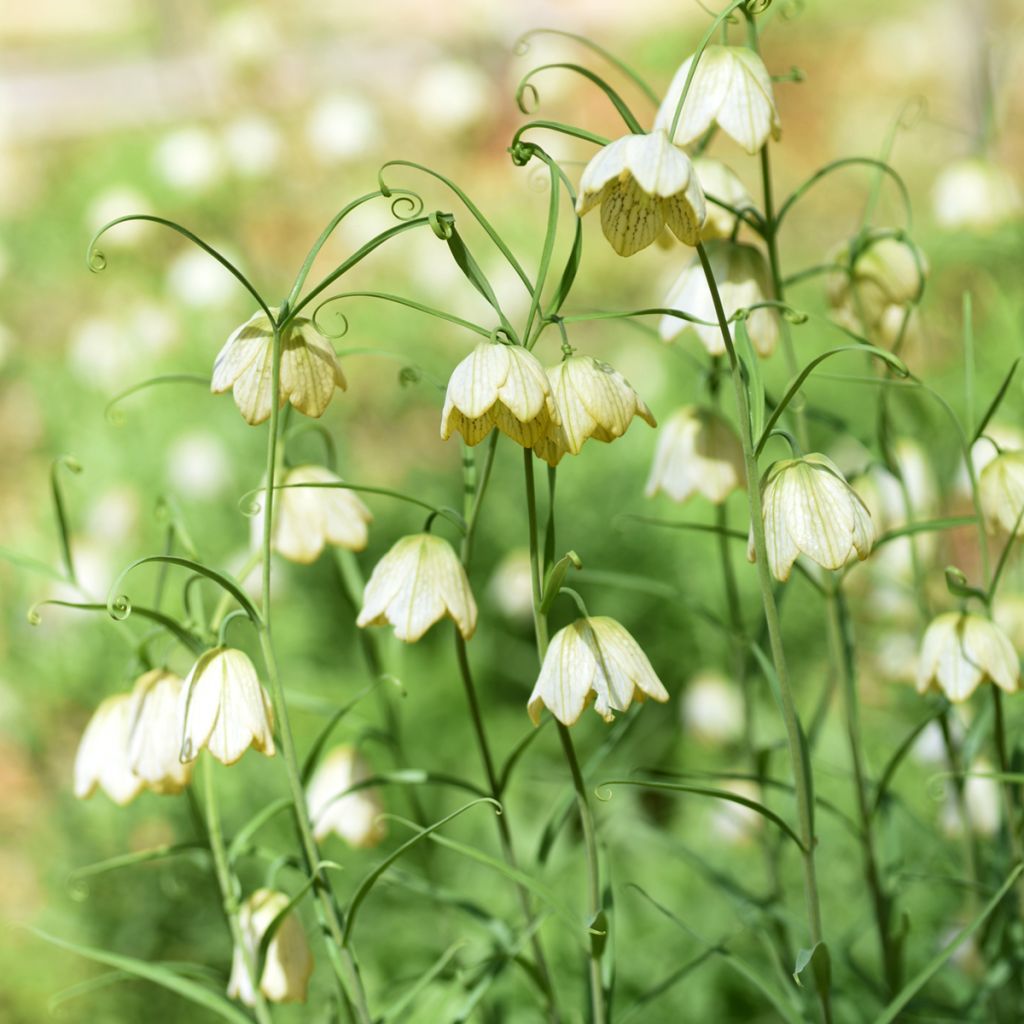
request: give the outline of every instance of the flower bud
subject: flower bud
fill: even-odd
[[[1024,207],[1020,189],[1008,170],[983,158],[967,158],[950,163],[941,171],[934,184],[932,192],[932,202],[935,218],[941,227],[951,230],[962,229],[979,232],[987,232],[1021,217]]]
[[[133,772],[154,792],[171,794],[180,792],[191,779],[191,766],[178,760],[181,747],[180,723],[178,711],[183,683],[181,678],[163,669],[155,669],[144,674],[136,682],[132,692],[133,707],[129,746],[129,762]]]
[[[1020,536],[1024,530],[1024,451],[1005,451],[1000,453],[985,466],[979,477],[979,498],[987,529],[993,534],[1000,529],[1009,535]]]
[[[451,545],[443,539],[425,532],[401,538],[377,563],[365,588],[362,609],[357,620],[358,627],[391,624],[398,638],[411,643],[421,638],[431,626],[445,616],[451,617],[466,640],[472,636],[476,626],[477,608],[463,567]]]
[[[917,677],[917,691],[923,694],[933,687],[939,689],[954,703],[967,700],[982,682],[991,681],[1010,694],[1018,690],[1020,670],[1018,656],[1012,644],[1000,628],[988,620],[973,614],[949,611],[936,617],[927,628],[922,641]]]
[[[132,694],[122,693],[105,699],[99,706],[88,723],[80,741],[74,764],[74,789],[76,797],[86,800],[99,787],[117,804],[123,806],[135,798],[144,786],[144,781],[132,769],[129,756],[129,741],[135,704]]]
[[[378,791],[372,788],[363,788],[347,793],[351,787],[369,778],[371,773],[366,763],[353,747],[340,745],[327,754],[316,769],[307,787],[307,802],[315,838],[320,842],[333,832],[354,848],[377,846],[385,834],[385,829],[380,817],[383,809]]]

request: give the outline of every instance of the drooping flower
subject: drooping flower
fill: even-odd
[[[612,721],[614,711],[626,711],[634,697],[640,702],[649,697],[662,703],[670,697],[638,643],[622,625],[610,617],[598,616],[579,619],[555,634],[552,638],[527,706],[528,714],[535,725],[539,723],[543,706],[548,708],[558,721],[568,726],[575,722],[590,701],[595,701],[595,710],[607,721]]]
[[[729,422],[712,408],[690,405],[675,411],[662,427],[645,493],[649,498],[662,491],[676,502],[685,502],[695,494],[700,494],[715,504],[722,504],[733,490],[745,486],[744,458],[740,441]]]
[[[254,664],[245,653],[237,649],[218,647],[205,652],[194,664],[183,686],[179,702],[182,741],[180,755],[182,761],[194,761],[204,747],[225,765],[238,761],[250,746],[270,757],[275,753],[273,734],[273,714],[270,699],[259,681]]]
[[[179,708],[183,679],[164,669],[154,669],[142,675],[136,682],[132,692],[131,726],[129,740],[129,763],[132,770],[152,791],[170,794],[179,793],[191,779],[191,765],[180,761],[181,742]]]
[[[218,395],[232,388],[236,404],[247,422],[256,426],[271,415],[272,396],[273,324],[261,310],[232,333],[215,360],[210,390]],[[333,349],[308,318],[296,317],[285,330],[281,339],[280,404],[290,401],[293,406],[308,417],[319,417],[324,413],[337,387],[345,390],[347,384]],[[277,317],[278,310],[271,307],[271,312]]]
[[[464,569],[450,543],[427,532],[401,538],[377,563],[365,588],[362,609],[357,620],[358,627],[391,624],[398,638],[409,643],[420,639],[433,624],[447,615],[454,621],[464,638],[469,639],[476,628],[477,608]]]
[[[274,527],[271,540],[272,548],[287,560],[302,564],[312,564],[328,544],[360,552],[366,547],[368,536],[367,526],[372,520],[372,513],[353,491],[328,485],[343,483],[342,479],[326,468],[315,465],[304,465],[288,470],[274,496]],[[260,509],[252,519],[251,533],[253,544],[258,544],[263,535],[265,490],[258,498]]]
[[[979,498],[987,528],[993,533],[1000,529],[1006,533],[1019,536],[1024,530],[1024,451],[1005,451],[1000,453],[985,466],[979,477]]]
[[[496,427],[523,447],[530,447],[558,421],[558,414],[552,401],[548,379],[543,367],[534,355],[522,346],[483,342],[457,365],[448,383],[441,421],[441,436],[445,441],[455,432],[460,433],[467,445],[477,445]]]
[[[743,730],[743,705],[737,686],[718,671],[701,671],[687,683],[682,700],[682,719],[687,736],[708,744],[725,744],[739,740]]]
[[[831,460],[820,454],[811,454],[800,458],[775,462],[768,470],[763,490],[763,514],[769,567],[773,575],[781,581],[788,579],[794,562],[801,553],[827,570],[839,570],[854,557],[864,560],[870,552],[874,541],[874,528],[868,510]],[[752,562],[755,557],[752,530],[748,547],[748,557]]]
[[[753,205],[752,198],[736,173],[724,163],[708,157],[693,158],[693,165],[707,201],[707,215],[701,233],[701,241],[731,238],[736,228],[738,216],[733,211],[741,211]],[[719,202],[727,204],[732,210],[723,207]]]
[[[88,723],[80,741],[74,764],[74,789],[76,797],[86,800],[99,787],[118,805],[124,806],[138,795],[146,783],[132,769],[129,756],[129,741],[134,705],[132,693],[122,693],[105,699],[99,706]]]
[[[663,130],[643,135],[631,134],[614,141],[600,150],[589,162],[582,175],[575,212],[581,217],[600,204],[602,230],[618,255],[630,256],[652,244],[666,225],[685,244],[696,245],[706,216],[706,206],[700,183],[689,158],[681,149],[671,144]]]
[[[706,252],[726,316],[731,317],[739,310],[748,308],[771,298],[773,294],[767,263],[760,251],[752,246],[724,240],[707,242]],[[710,289],[700,259],[695,255],[673,284],[664,302],[665,306],[691,315],[708,323],[697,324],[666,314],[660,319],[659,332],[663,340],[670,341],[686,331],[693,331],[711,356],[725,354],[725,345]],[[747,332],[756,351],[763,356],[769,356],[774,351],[779,333],[778,316],[775,310],[763,306],[750,313],[746,320]],[[729,323],[730,335],[735,343],[737,325]]]
[[[553,398],[559,413],[559,421],[534,447],[535,453],[554,467],[566,453],[576,455],[590,437],[608,444],[624,434],[634,417],[640,417],[653,427],[657,424],[650,410],[624,377],[608,364],[586,355],[571,355],[557,366],[548,370]]]
[[[983,158],[966,158],[952,163],[943,168],[932,187],[932,203],[935,219],[941,227],[951,230],[965,229],[970,231],[987,232],[1018,218],[1024,213],[1024,203],[1019,186],[1007,169]]]
[[[750,154],[758,152],[770,137],[779,138],[781,128],[772,88],[771,78],[759,55],[747,47],[708,45],[701,55],[679,117],[672,141],[681,146],[696,142],[714,123]],[[655,128],[669,132],[694,57],[690,56],[678,69],[656,116]]]
[[[376,846],[386,833],[380,817],[383,809],[377,789],[371,788],[360,788],[348,794],[349,789],[370,777],[371,773],[365,761],[352,746],[338,746],[327,754],[316,769],[307,787],[307,802],[315,836],[319,842],[333,832],[355,848]]]
[[[982,682],[990,681],[1009,693],[1016,692],[1019,686],[1020,666],[1016,651],[1004,632],[991,621],[974,614],[959,612],[947,612],[936,617],[927,628],[922,641],[917,677],[917,691],[924,694],[932,686],[941,690],[951,702],[966,701]]]
[[[265,998],[274,1003],[305,1002],[309,980],[314,966],[306,935],[298,914],[292,909],[284,917],[270,941],[258,987]],[[249,1006],[256,1006],[256,993],[248,965],[256,963],[262,938],[274,920],[289,905],[289,897],[285,893],[263,888],[252,893],[240,907],[239,920],[245,950],[235,947],[227,994]]]

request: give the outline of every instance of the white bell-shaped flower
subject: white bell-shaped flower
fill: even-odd
[[[621,624],[609,617],[600,616],[579,619],[556,633],[551,639],[537,680],[527,705],[528,714],[535,725],[539,723],[544,706],[564,725],[573,725],[590,701],[595,701],[595,710],[607,721],[612,721],[614,711],[626,711],[634,697],[640,702],[648,697],[661,702],[667,701],[669,696],[639,644]]]
[[[74,764],[74,789],[76,797],[86,800],[99,787],[118,805],[127,805],[143,788],[146,782],[132,770],[129,754],[129,741],[135,704],[132,694],[122,693],[105,699],[99,706],[88,723],[80,741]]]
[[[549,381],[542,365],[532,353],[522,346],[483,342],[456,366],[448,383],[441,421],[441,436],[445,441],[455,432],[460,433],[467,445],[478,445],[495,427],[524,447],[530,447],[558,421],[558,414],[551,397]]]
[[[986,465],[979,477],[979,498],[987,528],[993,533],[999,530],[1019,537],[1024,529],[1024,451],[1003,451]]]
[[[316,465],[304,465],[288,470],[274,494],[274,525],[271,541],[272,548],[284,558],[300,564],[310,564],[318,558],[327,544],[354,551],[364,550],[368,540],[368,525],[373,518],[368,508],[353,491],[331,485],[344,483],[341,478],[326,468]],[[257,497],[260,509],[252,519],[251,536],[254,546],[259,544],[263,536],[265,491]]]
[[[649,498],[662,491],[676,502],[684,502],[698,493],[717,505],[723,503],[732,491],[745,486],[745,468],[742,447],[736,432],[723,416],[711,408],[689,405],[676,411],[662,426],[645,492]]]
[[[700,742],[714,745],[731,743],[739,740],[743,732],[743,703],[738,686],[718,671],[707,670],[701,672],[688,682],[683,694],[681,707],[682,721],[687,734]]]
[[[259,680],[253,663],[243,651],[220,646],[206,652],[194,664],[182,688],[179,704],[182,737],[180,759],[185,762],[194,760],[204,747],[223,764],[230,765],[240,759],[250,746],[270,757],[275,753],[272,704]]]
[[[673,142],[681,146],[696,142],[714,123],[750,154],[758,152],[770,137],[779,138],[781,127],[775,103],[771,78],[760,56],[747,47],[708,45],[700,57],[673,136]],[[678,69],[656,116],[655,128],[668,133],[693,60],[692,55]]]
[[[875,535],[871,517],[863,502],[830,459],[820,454],[811,454],[800,458],[776,462],[767,471],[763,489],[763,514],[769,567],[773,575],[781,581],[788,579],[794,562],[801,553],[827,570],[839,570],[855,557],[862,560],[870,553]],[[748,557],[752,562],[755,557],[752,530],[748,546]]]
[[[566,453],[577,455],[590,437],[608,444],[625,433],[634,417],[640,417],[653,427],[657,425],[652,413],[623,375],[608,364],[586,355],[572,355],[548,371],[553,397],[559,413],[559,421],[534,447],[536,454],[555,467]]]
[[[936,179],[932,191],[932,205],[936,222],[945,229],[987,232],[1021,217],[1024,212],[1024,199],[1019,186],[1007,169],[983,158],[972,157],[956,161],[943,168]]]
[[[191,777],[191,765],[180,761],[181,737],[180,732],[179,705],[184,682],[180,677],[164,669],[154,669],[141,676],[136,682],[132,692],[133,707],[129,744],[129,762],[132,770],[152,790],[159,793],[178,793],[187,785]]]
[[[353,747],[343,745],[335,748],[326,754],[313,774],[307,787],[307,802],[315,838],[320,842],[333,832],[351,846],[357,848],[377,846],[386,832],[381,818],[383,808],[378,791],[371,787],[357,789],[349,794],[349,789],[372,776],[368,765]]]
[[[210,391],[218,394],[232,389],[236,404],[247,422],[255,426],[270,417],[272,401],[273,324],[261,310],[233,332],[215,359]],[[337,387],[345,391],[347,384],[333,349],[308,318],[296,317],[286,329],[281,340],[280,404],[290,401],[293,406],[308,417],[319,417],[324,413]],[[271,312],[276,316],[279,310],[272,308]]]
[[[586,166],[581,179],[576,211],[580,217],[599,204],[603,232],[615,251],[621,256],[630,256],[652,244],[666,226],[685,244],[696,245],[706,214],[705,200],[692,163],[684,151],[670,143],[662,130],[643,135],[631,134],[618,139],[601,149]]]
[[[427,532],[401,538],[377,563],[365,587],[362,609],[356,622],[359,627],[391,624],[398,638],[409,643],[420,639],[433,624],[447,615],[454,621],[464,638],[470,639],[476,627],[477,607],[464,569],[451,545],[443,539]]]
[[[966,701],[983,681],[990,681],[1009,693],[1016,692],[1019,686],[1020,668],[1018,656],[1012,644],[1003,631],[991,621],[974,614],[959,612],[947,612],[936,617],[927,628],[922,641],[917,677],[917,691],[923,694],[933,687],[942,691],[951,702]]]
[[[285,915],[270,941],[258,987],[264,997],[273,1003],[306,1002],[308,983],[313,971],[314,963],[302,923],[297,913],[293,909]],[[262,938],[276,917],[288,906],[289,897],[284,893],[264,888],[255,891],[241,904],[239,922],[245,949],[235,948],[227,991],[228,996],[250,1006],[256,1006],[256,994],[248,964],[255,964]]]
[[[768,266],[761,252],[752,246],[721,240],[706,243],[706,252],[726,316],[730,318],[739,310],[748,308],[771,298],[773,294]],[[664,306],[693,316],[708,323],[697,324],[666,314],[660,319],[659,332],[664,341],[670,341],[686,331],[693,331],[710,355],[725,354],[725,345],[710,289],[700,259],[695,255],[675,281],[664,301]],[[756,351],[762,356],[769,356],[774,351],[779,335],[778,314],[773,308],[762,307],[752,311],[746,320],[747,332]],[[729,323],[729,332],[735,344],[736,324]]]
[[[740,211],[753,206],[752,198],[736,173],[723,162],[702,156],[693,158],[693,165],[706,198],[707,214],[701,233],[701,241],[731,238],[736,230],[738,216],[733,211]],[[728,209],[713,200],[727,204]]]

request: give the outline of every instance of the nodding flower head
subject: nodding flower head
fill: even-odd
[[[130,692],[106,698],[98,707],[86,727],[79,744],[74,765],[74,792],[79,799],[89,798],[99,787],[116,803],[123,806],[133,800],[145,786],[145,780],[133,771],[129,755],[129,743],[136,700]]]
[[[351,746],[341,745],[327,753],[314,772],[307,787],[307,803],[315,837],[319,842],[333,832],[351,846],[358,848],[376,846],[384,836],[385,830],[381,817],[383,809],[378,789],[367,787],[348,791],[369,778],[371,774],[369,767],[361,755]]]
[[[1024,210],[1024,199],[1017,183],[1006,168],[982,158],[967,158],[951,163],[942,169],[935,181],[932,192],[932,203],[935,219],[941,227],[951,230],[987,232],[1020,218]]]
[[[979,497],[987,528],[994,533],[1001,530],[1010,535],[1020,536],[1024,531],[1024,451],[1002,451],[984,467],[979,478]]]
[[[164,669],[154,669],[141,676],[136,682],[132,692],[133,707],[131,731],[129,741],[129,762],[133,772],[154,792],[173,794],[180,792],[191,779],[191,765],[180,761],[179,757],[181,742],[178,711],[183,682],[180,677]]]
[[[693,158],[693,164],[707,202],[707,215],[701,234],[701,241],[732,238],[737,228],[738,216],[734,211],[740,211],[753,206],[752,198],[736,173],[728,166],[717,160],[703,156]],[[726,203],[729,209],[719,203]]]
[[[1009,693],[1016,692],[1019,686],[1020,662],[1012,643],[1001,629],[990,621],[977,615],[959,612],[947,612],[936,617],[927,628],[922,641],[917,677],[917,691],[925,694],[931,687],[941,690],[951,702],[966,701],[982,682],[990,681]]]

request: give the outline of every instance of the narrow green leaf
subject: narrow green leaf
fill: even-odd
[[[801,977],[809,966],[816,990],[823,1001],[827,1001],[831,987],[831,959],[826,942],[819,941],[809,949],[799,949],[792,977],[799,986],[804,987]]]
[[[877,814],[884,800],[889,786],[897,770],[923,731],[944,713],[944,708],[938,707],[917,724],[897,748],[888,761],[876,785],[875,796],[869,813],[872,817]]]
[[[420,996],[445,969],[460,948],[466,945],[465,940],[459,940],[448,947],[428,970],[404,993],[390,1006],[384,1010],[378,1019],[383,1024],[392,1021],[400,1020],[407,1009],[413,1006]]]
[[[164,844],[144,850],[123,854],[102,860],[76,869],[69,874],[68,881],[71,885],[107,872],[156,860],[170,858],[183,853],[208,853],[208,848],[205,843],[194,841],[171,844]]]

